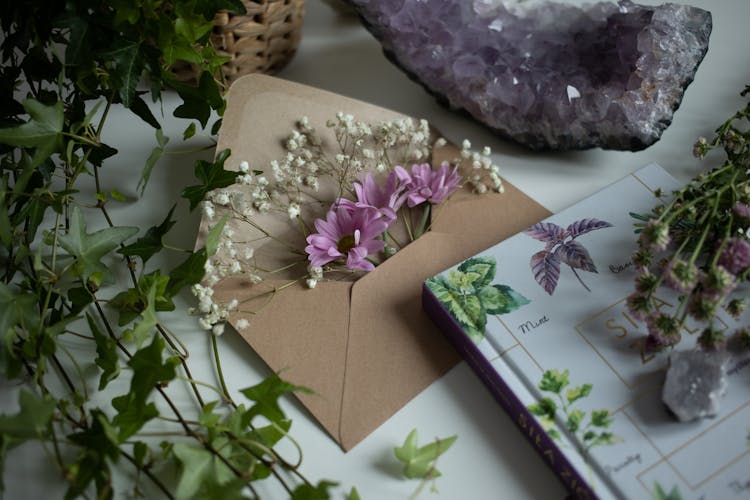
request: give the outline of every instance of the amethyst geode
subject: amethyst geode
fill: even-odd
[[[710,13],[694,7],[672,4],[647,8],[624,0],[617,4],[604,2],[582,7],[553,2],[497,0],[350,0],[391,60],[450,107],[465,110],[482,123],[529,148],[559,150],[597,147],[638,151],[656,142],[669,123],[707,50],[712,23]]]

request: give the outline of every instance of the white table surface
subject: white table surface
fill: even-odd
[[[739,93],[750,80],[750,53],[747,48],[747,24],[750,19],[750,0],[694,0],[686,2],[712,11],[714,26],[709,51],[670,126],[658,143],[639,153],[596,150],[564,153],[534,153],[496,137],[478,125],[443,108],[384,58],[378,44],[353,17],[341,16],[320,0],[308,0],[302,42],[296,57],[278,76],[384,106],[432,122],[453,142],[468,138],[475,147],[490,146],[505,178],[552,211],[558,211],[648,163],[657,162],[683,182],[710,164],[691,157],[692,142],[699,136],[707,136],[744,102]],[[566,491],[467,365],[463,362],[415,398],[350,452],[344,454],[295,400],[286,399],[282,406],[293,420],[292,434],[304,450],[303,474],[315,481],[325,478],[341,482],[339,498],[354,485],[364,499],[406,499],[419,483],[402,479],[392,451],[416,427],[422,440],[458,434],[458,440],[438,464],[444,475],[437,482],[439,496],[425,490],[419,498],[482,499],[564,498]],[[187,203],[179,198],[180,189],[193,182],[192,169],[195,158],[211,158],[213,151],[166,156],[158,163],[145,194],[140,198],[135,187],[144,161],[155,144],[153,130],[131,114],[115,108],[105,131],[104,140],[121,151],[103,170],[105,187],[118,189],[128,197],[128,203],[111,211],[117,225],[136,225],[144,229],[161,222],[170,206],[177,201],[179,222],[167,239],[175,246],[192,247],[200,216],[187,213]],[[40,445],[30,443],[10,452],[5,471],[6,498],[62,497],[66,485]],[[237,334],[229,330],[219,341],[229,388],[240,399],[237,390],[261,381],[270,371]],[[187,293],[179,298],[177,311],[159,316],[189,346],[191,366],[197,379],[214,381],[208,337],[185,312],[193,300]],[[190,150],[211,143],[205,136],[179,144],[186,122],[170,116],[179,99],[167,93],[162,122],[172,150]],[[4,413],[14,411],[17,386],[0,382],[0,407]],[[192,409],[192,398],[179,381],[170,387],[181,408]],[[106,406],[111,398],[126,390],[126,380],[108,387],[98,404]],[[132,467],[123,462],[116,479],[123,486],[132,481]],[[266,498],[283,498],[277,485],[257,487]],[[82,356],[92,355],[86,347],[72,341],[67,347]],[[152,264],[169,269],[175,264],[164,257]],[[88,370],[93,390],[97,379],[96,370]],[[104,223],[92,216],[90,229]]]

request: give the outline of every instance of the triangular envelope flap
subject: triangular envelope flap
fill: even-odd
[[[421,283],[432,274],[452,264],[452,257],[463,244],[460,238],[447,234],[430,232],[404,248],[393,257],[356,282],[352,288],[349,337],[340,433],[340,442],[343,448],[348,450],[356,444],[458,361],[456,354],[427,315],[422,312],[419,292]]]

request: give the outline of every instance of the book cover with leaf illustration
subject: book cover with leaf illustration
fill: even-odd
[[[636,246],[632,213],[648,213],[658,202],[654,194],[657,189],[669,193],[680,185],[657,165],[648,165],[565,210],[427,280],[423,288],[423,306],[470,365],[569,490],[576,498],[732,498],[750,493],[750,377],[750,355],[734,355],[728,366],[729,389],[715,418],[682,423],[673,418],[660,400],[669,352],[651,353],[645,349],[646,325],[634,318],[625,307],[625,298],[632,292],[635,273],[630,258]],[[738,321],[725,314],[721,319],[729,330],[750,323],[748,311]],[[653,297],[659,308],[679,308],[676,298],[666,295]],[[683,334],[697,336],[701,330],[688,319]],[[690,349],[694,342],[680,344]]]

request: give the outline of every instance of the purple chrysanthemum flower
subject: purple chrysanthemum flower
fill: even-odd
[[[396,166],[394,170],[398,177],[407,188],[407,203],[410,208],[425,202],[433,204],[440,204],[460,187],[461,178],[456,168],[451,169],[448,164],[444,164],[434,171],[428,163],[412,165],[411,174],[400,166]]]
[[[308,245],[305,249],[313,266],[321,266],[341,258],[345,258],[345,267],[352,270],[371,271],[375,266],[365,258],[369,255],[376,253],[383,249],[384,241],[376,238],[386,230],[388,224],[383,218],[381,213],[376,208],[355,206],[352,211],[345,207],[334,205],[327,214],[325,220],[319,218],[315,222],[315,226],[318,232],[307,237]]]
[[[396,213],[401,207],[406,200],[407,194],[405,191],[405,187],[395,172],[390,172],[386,178],[385,184],[381,187],[378,184],[373,173],[368,173],[363,177],[361,182],[354,182],[353,185],[357,198],[356,202],[342,198],[338,199],[336,205],[347,207],[352,212],[354,205],[365,207],[369,206],[378,209],[389,224],[396,219]]]
[[[733,274],[739,274],[750,266],[750,244],[745,238],[729,238],[724,243],[718,263],[724,267]]]

